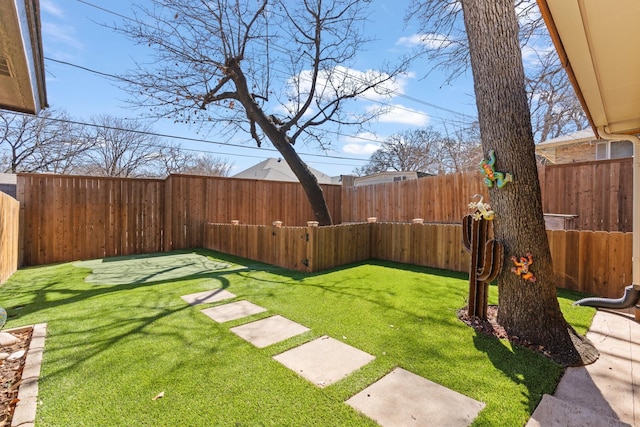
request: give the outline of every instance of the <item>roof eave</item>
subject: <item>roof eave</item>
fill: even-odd
[[[43,54],[40,19],[39,0],[10,0],[0,2],[0,19],[2,26],[0,33],[5,42],[0,45],[0,56],[3,60],[4,66],[4,73],[0,75],[0,108],[15,111],[36,114],[42,109],[48,107],[46,94],[44,60]]]
[[[581,90],[574,72],[572,68],[560,37],[555,23],[546,0],[537,0],[540,11],[550,34],[551,39],[558,54],[561,64],[567,75],[579,101],[587,117],[589,124],[593,131],[595,136],[599,138],[598,130],[594,122],[588,106]]]

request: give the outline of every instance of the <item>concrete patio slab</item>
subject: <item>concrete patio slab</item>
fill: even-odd
[[[277,315],[229,329],[242,338],[259,348],[265,347],[303,333],[310,330],[309,328],[278,315]]]
[[[571,404],[549,395],[544,395],[540,403],[529,420],[525,427],[630,427],[630,425],[617,419],[606,417],[582,406]]]
[[[384,427],[427,426],[450,427],[465,427],[471,424],[485,405],[473,399],[412,373],[401,368],[397,368],[378,381],[347,400],[346,403]]]
[[[250,302],[245,300],[239,301],[222,305],[201,310],[201,312],[220,324],[221,323],[246,317],[266,311],[266,309]]]
[[[191,305],[195,305],[208,303],[212,303],[234,298],[237,296],[232,293],[222,289],[213,289],[197,293],[181,296],[184,301]]]
[[[273,358],[321,388],[336,382],[375,359],[374,356],[327,336],[324,336],[275,356]]]
[[[553,396],[573,405],[585,407],[604,416],[619,420],[630,425],[640,425],[640,324],[634,321],[633,316],[620,312],[599,309],[596,313],[591,326],[586,336],[591,340],[600,352],[600,357],[595,363],[582,367],[571,367],[567,369]]]

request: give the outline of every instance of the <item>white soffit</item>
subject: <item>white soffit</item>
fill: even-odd
[[[563,50],[568,60],[564,65],[570,67],[569,73],[573,72],[577,91],[581,93],[593,125],[597,127],[604,127],[610,133],[640,133],[640,27],[640,0],[539,0],[542,12],[546,3],[551,16],[551,22],[547,16],[547,24],[553,37],[553,26],[557,32],[556,46]]]

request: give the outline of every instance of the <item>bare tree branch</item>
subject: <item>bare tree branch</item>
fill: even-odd
[[[515,0],[514,7],[517,15],[519,27],[518,37],[524,58],[529,104],[532,114],[532,123],[536,142],[541,142],[549,138],[584,128],[588,125],[586,117],[578,101],[566,75],[559,62],[535,0]],[[444,84],[450,84],[470,68],[469,49],[462,17],[461,0],[412,0],[404,20],[419,24],[416,49],[426,55],[435,66],[433,69],[441,69],[447,72]]]
[[[126,78],[139,84],[127,86],[135,105],[146,108],[150,116],[163,117],[200,126],[223,125],[242,131],[249,124],[249,133],[259,146],[264,138],[268,139],[288,163],[304,187],[315,214],[321,224],[330,224],[331,220],[322,190],[315,177],[292,147],[299,138],[324,146],[331,143],[323,138],[326,126],[362,126],[381,112],[373,110],[357,115],[350,111],[351,101],[395,80],[406,68],[408,60],[401,60],[399,65],[387,71],[356,72],[349,68],[362,45],[367,41],[362,35],[369,2],[358,0],[247,1],[237,0],[151,0],[152,8],[137,7],[138,19],[115,28],[137,42],[150,46],[154,53],[151,64],[140,64]]]

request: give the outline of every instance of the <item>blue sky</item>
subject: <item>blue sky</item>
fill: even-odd
[[[47,94],[50,107],[67,111],[76,120],[87,121],[93,116],[106,114],[124,118],[134,118],[139,114],[127,105],[128,94],[107,78],[77,67],[83,67],[103,73],[116,75],[132,68],[134,60],[145,57],[149,51],[144,47],[136,46],[124,37],[101,25],[118,22],[119,18],[110,12],[132,17],[130,2],[95,0],[40,0],[47,86]],[[372,126],[373,134],[357,134],[346,132],[332,141],[331,151],[322,151],[319,147],[309,146],[296,147],[310,166],[332,176],[352,173],[353,169],[364,165],[377,144],[393,133],[430,125],[443,131],[452,132],[461,119],[469,119],[450,111],[476,116],[471,78],[461,78],[453,85],[443,86],[444,77],[438,71],[425,76],[430,68],[426,60],[418,60],[407,74],[393,83],[395,96],[384,101],[395,108]],[[405,26],[403,19],[409,1],[376,0],[371,3],[371,21],[367,27],[367,35],[377,40],[364,46],[357,59],[357,71],[363,72],[381,65],[383,60],[393,60],[409,50],[418,39],[414,29]],[[211,153],[216,156],[227,159],[233,166],[231,175],[270,157],[279,157],[267,143],[261,149],[250,143],[244,148],[224,145],[214,132],[205,134],[168,120],[152,124],[154,131],[161,134],[180,137],[166,140],[179,144],[188,149]],[[206,142],[184,140],[180,138],[202,139]]]

